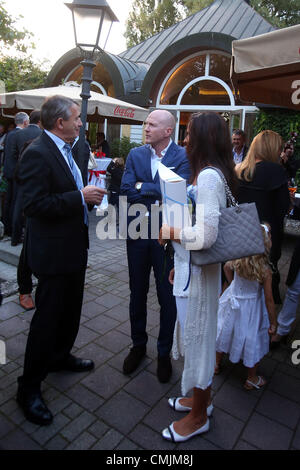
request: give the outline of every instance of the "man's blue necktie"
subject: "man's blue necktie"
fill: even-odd
[[[77,169],[73,158],[71,145],[66,143],[63,148],[65,152],[65,154],[68,160],[69,166],[71,170],[74,179],[77,187],[80,191],[84,186],[83,185],[82,178],[80,173]],[[84,204],[84,222],[88,227],[88,216],[87,207],[85,203]]]

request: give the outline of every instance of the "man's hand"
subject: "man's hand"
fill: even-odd
[[[170,284],[174,285],[174,282],[175,270],[173,267],[170,271],[168,279],[170,283]]]
[[[165,246],[166,242],[167,244],[168,238],[169,237],[163,237],[163,226],[165,225],[163,225],[160,230],[158,242],[161,246]]]
[[[284,151],[282,153],[281,151],[280,158],[282,162],[282,163],[286,164],[288,160],[288,157]]]
[[[81,190],[86,204],[93,204],[98,205],[101,203],[104,196],[107,192],[105,189],[97,187],[93,185],[88,185]]]

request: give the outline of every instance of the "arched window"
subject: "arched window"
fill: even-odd
[[[160,104],[167,104],[172,105],[176,104],[179,95],[182,90],[189,82],[195,78],[200,76],[205,75],[205,67],[206,55],[202,55],[200,56],[194,57],[188,60],[177,68],[171,75],[167,82],[161,95]]]
[[[170,73],[164,83],[160,93],[159,101],[159,105],[232,105],[232,88],[230,80],[230,68],[231,58],[229,54],[214,51],[200,54],[194,55],[178,64]],[[190,84],[184,95],[179,99],[183,89]],[[204,79],[196,81],[199,77]]]
[[[201,106],[206,105],[231,105],[230,98],[225,88],[219,83],[214,80],[205,79],[192,84],[185,92],[181,100],[180,105],[197,105]]]

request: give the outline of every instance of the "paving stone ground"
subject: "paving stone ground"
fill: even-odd
[[[17,295],[6,298],[0,310],[0,339],[6,343],[7,363],[0,366],[0,448],[8,450],[89,450],[201,450],[300,449],[300,369],[291,362],[291,344],[294,339],[300,339],[300,321],[295,322],[287,344],[274,352],[270,352],[261,362],[260,371],[269,381],[263,390],[249,392],[243,389],[245,370],[241,364],[235,365],[226,360],[222,372],[213,381],[214,409],[210,431],[185,443],[175,445],[163,440],[161,436],[162,429],[182,415],[171,410],[167,403],[167,397],[180,395],[180,381],[183,361],[172,362],[174,371],[170,383],[161,385],[156,378],[156,344],[159,321],[159,310],[154,282],[152,274],[148,302],[148,330],[149,338],[146,359],[132,376],[123,376],[122,364],[131,344],[128,310],[129,296],[125,240],[98,240],[96,236],[96,225],[99,219],[93,214],[90,225],[90,236],[91,242],[80,330],[74,349],[76,355],[95,360],[95,371],[81,374],[71,373],[50,373],[43,385],[43,395],[49,407],[55,416],[53,424],[47,427],[40,427],[26,421],[15,400],[17,387],[16,381],[22,370],[27,334],[33,312],[24,312],[18,303]],[[296,237],[286,235],[280,266],[282,275],[281,292],[285,293],[285,279]]]

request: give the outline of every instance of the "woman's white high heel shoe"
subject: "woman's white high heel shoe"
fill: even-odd
[[[184,436],[179,435],[174,429],[173,423],[167,428],[165,428],[162,432],[162,437],[167,440],[175,443],[182,442],[186,441],[195,436],[206,432],[209,431],[209,421],[208,418],[206,422],[204,425],[194,432],[188,435]]]
[[[193,408],[190,407],[181,405],[179,401],[185,397],[173,397],[168,399],[168,403],[170,407],[176,411],[185,412],[189,411]],[[209,417],[212,415],[213,409],[214,408],[212,402],[207,408],[207,416]]]

